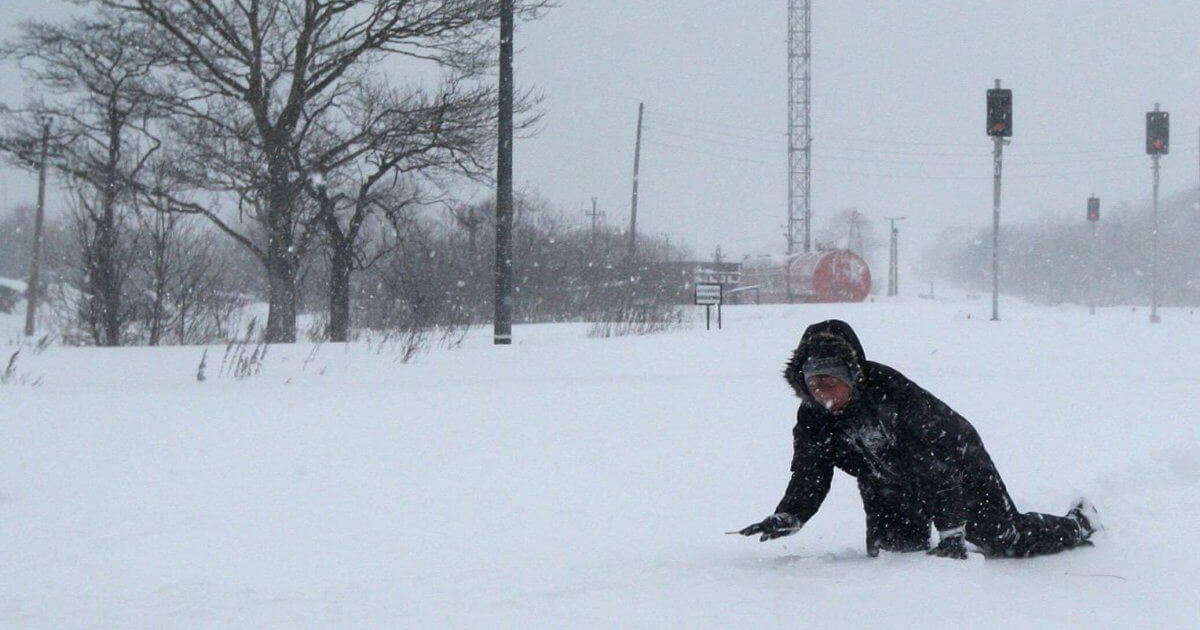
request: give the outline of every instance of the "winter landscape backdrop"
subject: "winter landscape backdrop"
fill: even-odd
[[[495,309],[498,5],[494,0],[404,2],[12,0],[0,25],[0,495],[0,628],[723,627],[920,628],[1187,628],[1194,627],[1200,438],[1194,416],[1200,333],[1200,190],[1196,185],[1200,76],[1193,69],[1200,15],[1190,3],[925,2],[919,4],[813,3],[813,248],[852,250],[870,262],[875,282],[865,303],[726,305],[721,330],[707,330],[689,296],[708,270],[731,274],[749,257],[782,255],[787,204],[786,3],[517,0],[513,346],[491,345]],[[1106,527],[1092,548],[1030,560],[942,560],[918,554],[865,557],[862,510],[850,479],[839,475],[823,510],[796,536],[764,544],[724,534],[768,515],[786,485],[796,400],[779,373],[806,325],[834,316],[856,327],[870,358],[896,367],[975,423],[1020,509],[1062,513],[1079,494],[1094,500]],[[1005,150],[999,321],[992,321],[992,142],[984,134],[984,92],[999,77],[1015,92],[1015,137]],[[1142,118],[1157,102],[1172,114],[1171,152],[1161,158],[1160,204],[1154,204]],[[630,194],[638,105],[646,104],[638,229],[633,231]],[[889,295],[889,217],[899,216],[898,295]],[[1084,221],[1085,198],[1102,199],[1100,222]],[[35,200],[44,173],[44,221]],[[1152,291],[1162,323],[1150,324]]]
[[[516,326],[513,347],[491,346],[490,329],[473,329],[457,350],[437,350],[407,365],[390,349],[362,343],[273,345],[255,375],[221,374],[225,346],[97,349],[24,347],[3,387],[0,434],[0,626],[7,628],[367,628],[662,628],[796,628],[1189,628],[1196,623],[1193,586],[1200,577],[1200,557],[1190,548],[1200,517],[1200,430],[1195,420],[1200,313],[1168,307],[1159,326],[1147,325],[1145,308],[1033,307],[1006,299],[1006,318],[992,323],[987,299],[901,299],[852,305],[726,307],[722,331],[695,326],[655,335],[590,339],[586,323]],[[843,317],[858,329],[868,357],[897,367],[973,421],[1021,509],[1063,513],[1077,494],[1094,499],[1106,526],[1093,547],[1035,559],[955,561],[908,553],[866,557],[862,508],[853,481],[839,472],[825,506],[798,535],[768,543],[725,534],[771,512],[787,483],[796,400],[780,374],[805,325],[826,317]],[[5,339],[15,339],[20,322],[7,318]],[[196,378],[206,348],[206,381]]]

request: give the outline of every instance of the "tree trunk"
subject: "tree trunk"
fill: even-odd
[[[267,262],[267,271],[269,283],[269,309],[264,341],[268,343],[294,343],[296,339],[296,293],[295,289],[296,273],[296,266],[290,256],[282,255],[272,255]]]
[[[101,282],[99,298],[101,302],[101,323],[105,346],[115,347],[121,345],[121,332],[123,321],[121,292],[123,280],[121,276],[118,246],[118,225],[116,209],[121,143],[122,121],[111,107],[107,123],[108,136],[107,159],[101,196],[101,215],[98,227],[99,259]]]
[[[111,191],[111,181],[102,198],[102,217],[97,229],[98,253],[98,297],[101,305],[100,322],[103,333],[102,344],[111,347],[119,346],[121,341],[121,283],[117,266],[117,239],[114,196]]]
[[[294,237],[291,224],[292,217],[290,184],[284,179],[277,179],[271,183],[268,204],[268,243],[266,264],[269,284],[269,309],[264,341],[268,343],[294,343],[296,339],[296,281],[298,258],[294,249]],[[286,164],[272,165],[272,172],[287,174]]]
[[[164,327],[166,290],[165,283],[162,277],[162,273],[156,264],[154,287],[154,294],[150,317],[149,346],[156,346],[160,343]]]
[[[343,244],[337,244],[331,261],[329,295],[329,326],[330,342],[344,342],[348,340],[348,332],[350,325],[350,278],[352,270],[352,257],[348,247]]]

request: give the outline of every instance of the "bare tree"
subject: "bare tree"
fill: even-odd
[[[145,317],[147,326],[148,344],[152,346],[158,345],[170,323],[168,304],[170,300],[174,274],[177,267],[178,244],[181,237],[180,223],[184,216],[155,208],[153,212],[145,215],[141,228],[147,242],[149,255],[142,257],[144,275],[147,285],[145,291],[149,297],[149,303]]]
[[[492,27],[499,18],[500,5],[492,0],[341,0],[189,0],[169,3],[156,0],[92,0],[151,26],[172,51],[161,60],[166,71],[163,95],[170,96],[178,133],[193,143],[180,158],[198,188],[234,194],[239,206],[252,209],[251,217],[261,229],[253,234],[222,218],[213,206],[195,203],[176,205],[203,214],[261,259],[268,275],[270,308],[265,335],[270,342],[295,341],[296,277],[312,206],[301,202],[301,193],[315,166],[295,160],[313,155],[306,146],[327,119],[336,116],[370,66],[394,54],[460,72],[476,72],[492,44]],[[520,9],[526,15],[547,4],[540,0],[527,0]]]
[[[321,176],[309,178],[306,190],[317,203],[318,223],[323,228],[330,259],[329,302],[329,333],[332,341],[346,341],[350,322],[350,273],[368,267],[379,256],[366,254],[367,242],[361,238],[362,228],[373,214],[402,212],[413,204],[431,204],[437,199],[427,198],[418,182],[458,175],[479,179],[486,177],[492,162],[490,150],[495,134],[496,89],[485,85],[469,85],[466,77],[456,76],[446,80],[435,94],[416,87],[400,91],[364,82],[356,87],[357,97],[344,109],[349,115],[342,126],[325,125],[314,155],[302,162],[320,169]],[[528,112],[535,100],[525,98],[522,110]],[[525,128],[533,124],[537,116],[530,116],[521,122]]]
[[[27,109],[29,114],[11,120],[1,146],[20,164],[30,165],[44,119],[53,119],[51,165],[74,184],[79,236],[82,289],[87,302],[82,308],[98,345],[120,345],[129,312],[122,295],[128,267],[121,254],[130,244],[123,241],[123,229],[134,204],[129,182],[136,180],[160,145],[149,126],[160,111],[154,98],[144,90],[158,51],[144,29],[101,14],[73,19],[61,24],[30,22],[22,23],[19,36],[4,46],[4,55],[17,60],[41,94],[41,101]]]
[[[428,217],[406,212],[393,212],[388,214],[389,227],[396,240],[392,247],[386,248],[381,264],[365,273],[373,298],[364,301],[363,318],[366,327],[386,330],[388,335],[396,335],[401,342],[402,358],[407,360],[426,347],[428,341],[440,332],[443,340],[459,339],[473,319],[473,311],[460,279],[462,270],[447,252],[444,229]]]
[[[239,323],[233,316],[246,304],[246,300],[231,288],[226,268],[232,252],[223,252],[218,249],[213,231],[195,223],[195,217],[169,211],[165,206],[140,214],[139,232],[143,243],[134,280],[138,295],[138,320],[143,341],[151,345],[174,342],[180,344],[208,343],[231,340]]]

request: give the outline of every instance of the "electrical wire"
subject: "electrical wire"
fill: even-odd
[[[767,128],[712,121],[678,114],[664,114],[648,109],[645,117],[659,127],[665,127],[677,133],[688,133],[692,135],[717,134],[724,138],[775,145],[782,140],[786,146],[786,133],[774,131]],[[821,135],[816,140],[856,143],[867,145],[853,147],[857,150],[867,152],[884,150],[873,148],[869,145],[940,147],[960,147],[974,154],[981,146],[987,147],[988,142],[932,142],[925,140],[899,139],[891,136],[885,137]],[[1108,137],[1101,139],[1068,139],[1049,141],[1019,140],[1018,147],[1054,147],[1066,149],[1062,151],[1037,151],[1046,154],[1093,154],[1097,150],[1079,147],[1140,146],[1144,139],[1131,137],[1121,138]],[[1182,138],[1187,145],[1196,138],[1200,138],[1200,130],[1188,129],[1175,133],[1177,140]],[[961,152],[942,152],[937,155],[957,155]],[[922,151],[909,153],[927,155],[932,153]]]
[[[890,164],[921,167],[962,167],[974,170],[990,159],[990,151],[980,151],[988,146],[982,143],[913,143],[922,146],[972,146],[974,151],[911,151],[854,146],[830,146],[822,144],[813,147],[816,160],[859,164]],[[780,138],[769,140],[754,136],[700,128],[689,128],[677,121],[657,121],[643,127],[647,142],[678,151],[736,162],[772,165],[776,163],[727,152],[704,151],[694,145],[710,145],[759,153],[780,148]],[[1016,149],[1009,149],[1010,159],[1018,157],[1020,166],[1068,166],[1118,164],[1140,159],[1141,154],[1099,155],[1096,150],[1038,151],[1026,153],[1021,147],[1031,143],[1023,143]],[[986,179],[991,175],[885,173],[856,171],[829,171],[818,168],[816,172],[839,173],[869,177],[886,177],[906,179]],[[1121,168],[1069,170],[1024,175],[1009,173],[1015,178],[1047,178],[1116,173],[1128,171]],[[716,127],[721,124],[682,116],[674,116],[680,120],[689,120]],[[1037,159],[1055,156],[1068,159]],[[659,135],[667,137],[668,142],[655,137]],[[868,143],[883,141],[871,138]]]
[[[737,157],[726,154],[697,150],[693,148],[678,145],[651,138],[644,137],[643,142],[647,144],[673,149],[691,154],[717,158],[722,160],[743,162],[775,167],[777,164],[757,159]]]
[[[988,180],[993,177],[988,166],[987,173],[973,174],[890,173],[814,167],[812,172],[822,174],[891,179],[940,181],[975,180]],[[704,151],[651,138],[644,138],[644,142],[650,145],[671,149],[689,154],[715,158],[722,161],[748,163],[776,168],[779,164],[756,159],[740,157],[727,154]],[[1015,173],[1010,170],[1005,176],[1014,179],[1050,179],[1097,175],[1118,174],[1128,172],[1129,168],[1110,168],[1068,171],[1033,173]]]

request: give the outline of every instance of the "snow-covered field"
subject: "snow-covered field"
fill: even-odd
[[[725,308],[725,330],[691,329],[646,337],[588,339],[585,325],[518,326],[513,347],[493,347],[488,329],[475,332],[458,350],[438,350],[409,365],[365,345],[273,346],[259,375],[239,380],[216,375],[224,348],[209,347],[207,381],[196,381],[201,348],[23,349],[12,382],[0,388],[0,628],[45,628],[1196,628],[1200,621],[1194,590],[1200,579],[1200,419],[1200,313],[1164,308],[1162,324],[1150,326],[1145,309],[1045,308],[1002,301],[1002,322],[990,322],[990,299]],[[767,543],[722,533],[758,520],[773,509],[787,481],[795,400],[779,372],[807,323],[840,317],[857,327],[869,358],[892,364],[973,421],[1021,509],[1062,513],[1078,493],[1094,499],[1107,527],[1092,548],[1028,560],[946,560],[918,554],[864,555],[862,510],[851,479],[839,473],[826,505],[799,535]],[[0,343],[17,338],[21,320],[15,315],[0,319]]]

